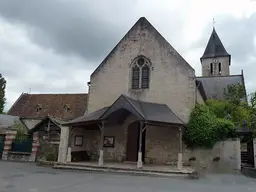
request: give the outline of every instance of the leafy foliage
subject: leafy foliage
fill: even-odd
[[[241,126],[240,127],[244,125],[244,121],[248,122],[248,125],[250,125],[251,119],[251,113],[250,109],[247,105],[246,103],[235,104],[232,102],[228,100],[215,100],[211,99],[206,101],[206,105],[209,106],[210,110],[215,114],[217,118],[222,118],[227,119],[229,114],[231,119],[230,119],[237,127]]]
[[[231,102],[236,105],[239,105],[242,99],[246,97],[246,92],[244,86],[238,83],[239,84],[236,84],[228,85],[227,89],[224,89],[224,93],[225,99]]]
[[[5,95],[6,81],[2,76],[0,73],[0,114],[4,113],[3,112],[6,101]]]
[[[224,139],[232,135],[233,135],[235,125],[232,122],[225,119],[221,119],[216,117],[216,116],[212,111],[209,106],[205,105],[197,105],[190,115],[190,119],[188,123],[188,127],[185,132],[184,135],[184,139],[187,145],[191,147],[204,147],[208,148],[213,147],[213,146],[216,142]]]
[[[45,160],[48,161],[57,161],[57,153],[53,152],[46,152],[44,155]]]
[[[27,130],[25,126],[26,125],[24,125],[21,123],[17,121],[15,121],[13,127],[12,125],[12,129],[16,130],[17,131],[15,141],[20,142],[21,142],[28,139]]]
[[[230,138],[232,138],[236,136],[235,130],[235,126],[233,122],[229,120],[221,118],[217,118],[217,120],[215,126],[215,130],[217,138],[218,141],[223,140]]]

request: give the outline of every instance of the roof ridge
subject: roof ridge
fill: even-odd
[[[134,102],[137,102],[138,101],[131,98],[123,94],[121,94],[121,98],[123,96],[130,103],[130,105],[132,105],[133,108],[138,112],[138,114],[140,114],[145,119],[145,116],[144,113],[142,114],[137,110],[137,108],[136,108],[137,107],[132,104],[132,102],[130,100],[133,100]],[[140,106],[140,108],[142,107]],[[142,110],[142,109],[141,109]],[[143,111],[142,112],[143,112]]]
[[[102,61],[98,66],[91,74],[92,77],[98,70],[99,70],[112,54],[114,54],[115,51],[120,44],[130,33],[135,27],[136,26],[140,24],[141,25],[146,23],[147,27],[152,27],[150,28],[154,30],[153,34],[155,32],[163,39],[167,46],[166,50],[167,48],[168,52],[171,47],[174,50],[171,52],[175,52],[175,55],[178,55],[185,63],[183,64],[185,64],[193,70],[195,69],[179,54],[179,53],[162,35],[145,17],[140,17],[132,26],[128,31],[120,40],[109,53]]]
[[[238,74],[236,75],[232,75],[218,76],[196,76],[196,78],[215,78],[228,77],[241,76],[242,76],[242,74]]]

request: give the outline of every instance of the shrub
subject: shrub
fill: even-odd
[[[57,154],[53,152],[46,152],[44,156],[46,161],[57,161]]]
[[[210,111],[216,115],[216,117],[221,118],[225,118],[229,110],[230,106],[229,107],[229,102],[227,101],[222,101],[211,99],[206,101],[206,105],[209,107]]]
[[[204,105],[197,105],[191,113],[187,128],[184,134],[184,140],[186,144],[190,147],[201,147],[210,148],[214,146],[217,141],[219,141],[224,140],[231,137],[234,137],[235,133],[235,126],[231,121],[221,118],[217,118],[216,116],[209,107],[210,106]]]
[[[216,118],[214,114],[210,111],[208,106],[204,105],[196,105],[190,116],[189,122],[188,123],[188,127],[185,132],[184,134],[184,138],[187,145],[193,147],[211,147],[216,143],[217,139],[215,133]]]
[[[215,129],[217,140],[224,140],[228,138],[231,138],[235,136],[235,127],[234,123],[228,120],[220,118],[219,119],[218,117],[215,125]]]

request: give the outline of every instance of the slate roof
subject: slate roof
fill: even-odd
[[[43,120],[41,119],[26,119],[22,118],[21,121],[25,124],[28,129],[29,130],[33,128],[39,123]]]
[[[18,116],[5,115],[1,114],[0,115],[0,128],[11,128],[12,124],[13,126],[16,120],[18,123],[22,123],[21,122]]]
[[[212,58],[216,57],[229,56],[230,58],[230,54],[228,54],[221,41],[214,27],[213,30],[207,45],[203,55],[201,58],[201,59],[206,58]]]
[[[163,104],[152,103],[135,100],[127,96],[123,95],[121,95],[110,107],[106,107],[89,114],[85,115],[70,122],[68,124],[78,123],[92,121],[102,120],[106,119],[112,114],[118,110],[121,109],[125,109],[135,115],[139,120],[143,120],[155,122],[159,122],[173,124],[184,124],[180,118],[175,115],[175,114],[167,105]]]
[[[134,106],[136,110],[138,110],[140,113],[144,118],[144,120],[159,122],[169,123],[174,124],[184,124],[180,118],[165,104],[161,104],[145,102],[136,100],[134,100],[126,96],[124,96],[130,103],[131,101],[132,106]]]
[[[41,119],[49,115],[56,118],[61,119],[67,120],[76,118],[84,114],[87,107],[87,94],[32,94],[22,93],[21,95],[13,105],[8,112],[8,115],[20,116],[18,117],[23,118]],[[70,107],[68,111],[64,110],[64,105],[68,105]],[[37,112],[36,108],[38,105],[41,109]]]
[[[88,114],[86,114],[71,121],[66,124],[72,124],[85,122],[94,121],[100,120],[100,118],[105,112],[109,107],[105,107],[103,108],[102,108],[98,110]]]
[[[224,99],[224,89],[229,85],[235,84],[240,83],[238,84],[244,85],[243,75],[232,75],[228,76],[215,76],[201,77],[197,77],[196,80],[202,84],[206,95],[207,99]]]

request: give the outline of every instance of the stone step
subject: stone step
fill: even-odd
[[[188,177],[192,174],[187,174],[175,172],[171,173],[158,172],[148,171],[141,171],[135,170],[137,171],[131,170],[126,170],[107,168],[109,169],[95,168],[91,167],[73,166],[66,166],[56,165],[52,168],[58,169],[62,169],[77,170],[87,171],[100,172],[106,172],[130,174],[140,175],[144,175],[149,176],[149,175],[156,176],[176,177]]]
[[[58,169],[65,169],[78,170],[91,171],[106,172],[125,173],[136,174],[145,175],[149,175],[168,176],[180,176],[187,177],[192,175],[195,173],[192,171],[183,171],[175,170],[171,171],[155,170],[137,169],[128,168],[112,167],[95,166],[85,165],[80,165],[64,163],[55,163],[55,164],[53,167],[53,168]]]

